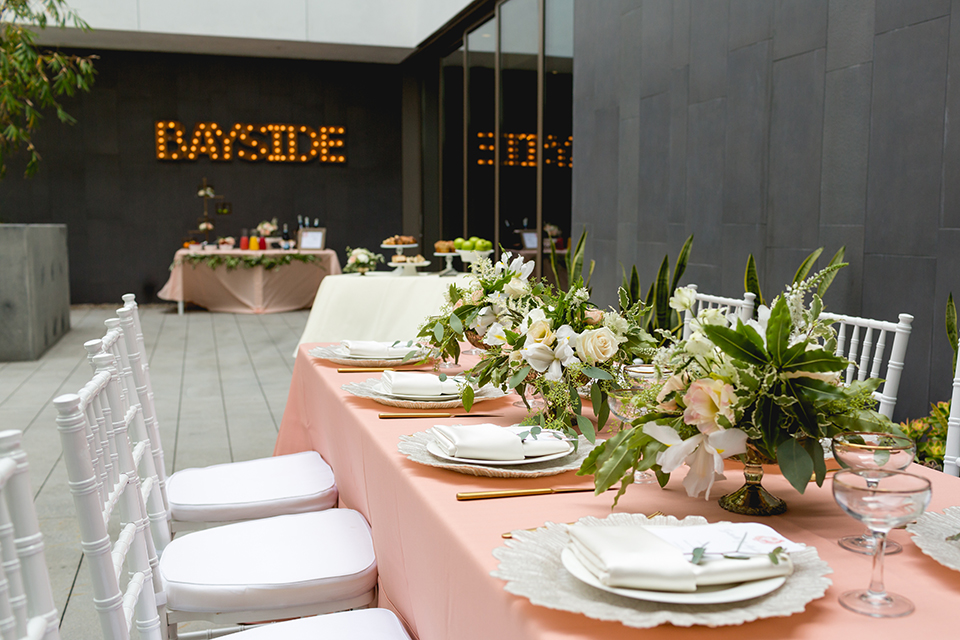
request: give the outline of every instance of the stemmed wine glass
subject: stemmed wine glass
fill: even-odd
[[[845,469],[880,469],[901,471],[906,469],[914,459],[916,452],[916,446],[913,440],[904,436],[888,433],[866,432],[846,432],[834,436],[830,442],[835,458]],[[876,539],[868,532],[863,534],[846,536],[838,540],[838,544],[845,549],[867,555],[875,554]],[[888,541],[885,552],[888,555],[902,552],[902,545],[893,541]]]
[[[835,500],[845,512],[864,523],[872,532],[877,542],[874,550],[871,582],[867,590],[854,590],[843,593],[839,598],[840,605],[852,611],[874,617],[898,617],[910,614],[915,608],[910,600],[900,595],[886,592],[883,581],[884,548],[887,542],[887,535],[892,528],[911,522],[920,516],[931,499],[931,483],[925,478],[904,472],[880,469],[850,469],[837,472],[833,480],[833,492]]]

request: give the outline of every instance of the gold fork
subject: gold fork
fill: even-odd
[[[656,511],[646,516],[649,519],[657,516],[661,516],[666,515],[660,511]],[[512,539],[512,532],[505,532],[501,534],[503,539]],[[542,527],[535,527],[533,528],[524,529],[524,531],[535,531]],[[571,526],[574,522],[563,523]]]

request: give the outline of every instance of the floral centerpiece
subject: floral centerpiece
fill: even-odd
[[[275,234],[278,229],[278,225],[277,218],[274,218],[270,221],[263,221],[257,225],[256,230],[261,237],[269,237]]]
[[[589,293],[579,276],[567,292],[560,291],[541,280],[530,278],[534,265],[506,252],[496,264],[484,257],[472,264],[475,280],[464,289],[453,285],[448,292],[448,305],[439,316],[428,319],[420,333],[440,355],[459,358],[459,339],[467,335],[484,348],[480,361],[465,374],[476,385],[492,384],[504,390],[516,389],[526,401],[525,392],[528,384],[544,397],[546,407],[527,421],[542,428],[562,430],[574,436],[573,424],[592,442],[595,438],[594,426],[582,413],[581,390],[589,393],[600,428],[604,425],[609,414],[608,393],[618,387],[620,363],[631,361],[636,351],[655,343],[640,327],[637,318],[644,308],[640,303],[618,310],[601,310],[589,302]],[[463,389],[464,406],[468,411],[472,403],[472,386]]]
[[[724,459],[737,455],[747,466],[747,486],[721,499],[721,506],[729,510],[757,515],[782,512],[786,505],[760,488],[761,463],[776,463],[794,488],[802,494],[813,475],[821,486],[826,473],[822,440],[842,431],[894,431],[891,421],[875,411],[872,393],[882,381],[873,378],[843,386],[840,373],[851,363],[835,354],[835,331],[820,316],[823,301],[815,292],[808,308],[804,296],[842,265],[835,265],[791,286],[768,307],[760,307],[758,318],[744,323],[715,309],[702,311],[688,340],[670,339],[653,359],[661,380],[639,395],[644,414],[632,421],[632,427],[620,432],[593,451],[577,473],[594,475],[598,494],[621,482],[618,498],[633,480],[634,471],[654,470],[662,487],[672,472],[686,463],[689,469],[683,484],[689,496],[710,495],[715,479],[723,477]],[[681,311],[693,304],[693,291],[678,288],[670,304]]]
[[[198,226],[199,231],[204,232],[208,232],[214,230],[214,226],[211,222],[207,221],[201,221]]]
[[[343,269],[343,273],[359,273],[362,275],[371,270],[375,270],[377,262],[384,262],[383,254],[375,253],[365,248],[350,249],[349,245],[346,249],[347,257],[347,263]]]

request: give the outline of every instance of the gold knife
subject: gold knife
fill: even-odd
[[[562,487],[558,488],[525,489],[511,490],[480,491],[472,492],[460,492],[455,495],[458,501],[513,497],[544,495],[563,493],[586,492],[595,492],[593,487],[584,488],[574,487]]]
[[[442,412],[421,412],[417,413],[380,413],[378,418],[385,419],[412,418],[457,418],[480,417],[501,417],[496,414],[473,413],[457,414]]]

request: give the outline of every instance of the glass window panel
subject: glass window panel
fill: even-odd
[[[537,151],[538,71],[539,9],[537,0],[509,0],[500,6],[501,35],[500,82],[501,127],[500,132],[500,242],[505,247],[522,248],[522,229],[537,229]],[[536,257],[537,250],[527,250],[529,258]]]
[[[467,34],[467,75],[468,86],[467,109],[467,186],[467,224],[463,232],[464,237],[475,236],[494,241],[494,182],[495,64],[496,39],[495,20],[491,19]]]
[[[579,236],[580,230],[571,230],[572,191],[573,131],[573,0],[545,0],[544,61],[544,106],[543,195],[542,214],[543,222],[558,227],[565,247],[570,236]]]
[[[441,60],[441,100],[442,198],[441,206],[442,226],[443,239],[450,239],[463,234],[463,221],[464,203],[463,199],[464,173],[463,169],[464,113],[463,61],[465,49],[461,47]]]

